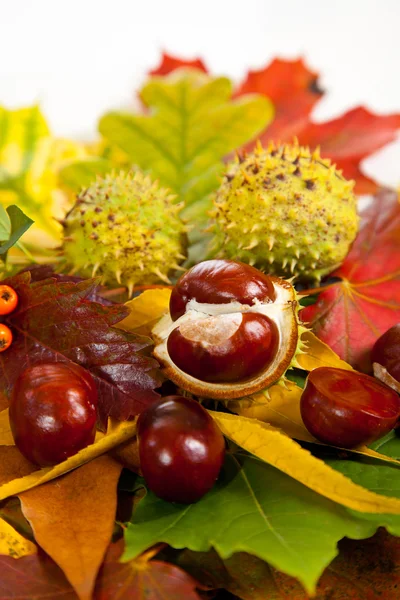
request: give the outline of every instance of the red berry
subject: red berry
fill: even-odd
[[[302,419],[309,432],[317,439],[328,444],[345,448],[350,448],[363,444],[369,443],[383,436],[397,425],[400,415],[400,398],[395,392],[372,377],[353,371],[344,370],[331,367],[320,367],[309,373],[301,399],[300,406]]]
[[[224,437],[210,415],[197,401],[180,396],[168,396],[150,407],[139,416],[137,430],[138,434],[140,463],[142,472],[148,486],[156,495],[170,502],[194,503],[210,490],[217,478],[223,463],[225,452]]]
[[[73,363],[49,363],[29,367],[19,377],[14,386],[10,402],[10,425],[16,445],[24,456],[32,462],[44,466],[53,465],[63,461],[95,441],[96,428],[97,390],[92,377],[88,371]]]
[[[372,361],[381,365],[386,368],[390,375],[400,383],[400,323],[391,328],[382,335],[375,343],[372,350],[371,357]]]
[[[185,313],[187,303],[193,299],[200,303],[224,304],[236,301],[242,304],[253,305],[254,299],[265,302],[275,300],[274,286],[271,278],[253,267],[240,262],[228,260],[208,260],[195,265],[178,280],[172,292],[170,302],[170,312],[172,320],[176,320]]]
[[[11,331],[8,326],[0,322],[0,352],[7,350],[10,346],[12,342],[13,338],[12,332]]]
[[[18,302],[18,296],[14,289],[7,285],[0,285],[0,315],[6,315],[14,311],[17,306]]]

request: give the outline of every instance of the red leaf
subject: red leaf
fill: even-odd
[[[239,88],[237,95],[252,92],[258,92],[270,98],[275,103],[276,116],[271,125],[259,136],[264,146],[271,140],[286,142],[297,136],[301,144],[314,148],[320,145],[322,155],[329,158],[341,168],[347,178],[356,180],[356,193],[376,193],[377,185],[360,171],[359,162],[396,138],[396,130],[400,128],[400,114],[382,116],[374,114],[362,107],[354,108],[340,117],[324,123],[313,123],[310,118],[311,111],[323,94],[318,86],[318,75],[308,69],[302,60],[290,61],[276,59],[269,65],[260,71],[250,72],[246,80]]]
[[[43,552],[39,551],[39,553],[18,559],[11,558],[7,556],[0,556],[0,569],[1,573],[0,592],[0,600],[77,600],[77,596],[70,585],[59,567],[48,557]]]
[[[177,566],[168,563],[155,560],[147,561],[143,558],[124,563],[118,562],[123,549],[123,541],[121,540],[116,544],[111,545],[107,555],[105,563],[99,575],[95,591],[95,600],[112,600],[116,598],[120,600],[201,600],[196,591],[196,587],[202,587],[188,574]]]
[[[355,189],[359,193],[371,193],[376,192],[376,186],[371,185],[371,181],[365,179],[358,167],[361,160],[396,139],[396,131],[400,126],[400,114],[385,116],[376,115],[362,107],[356,107],[338,118],[321,124],[311,123],[302,131],[298,133],[300,142],[311,147],[320,146],[322,155],[330,158],[339,168],[343,168],[345,177],[358,179],[361,175],[360,185]],[[370,186],[366,186],[366,180],[370,182]]]
[[[156,370],[157,363],[145,354],[149,349],[151,343],[148,338],[128,333],[111,327],[127,315],[127,309],[122,305],[105,306],[90,300],[96,287],[96,280],[87,280],[77,283],[58,281],[52,278],[32,283],[30,273],[26,272],[6,280],[7,284],[14,288],[20,297],[17,310],[3,320],[11,327],[14,337],[12,347],[0,355],[0,387],[9,391],[21,370],[32,364],[44,362],[73,361],[88,369],[95,379],[99,393],[99,416],[102,423],[110,416],[123,420],[137,414],[159,397],[153,390],[160,385],[160,376]]]
[[[236,95],[240,95],[248,93],[260,93],[271,99],[275,106],[276,114],[273,122],[260,137],[261,141],[266,143],[272,139],[279,141],[290,141],[309,124],[309,115],[315,104],[319,101],[323,94],[318,84],[318,75],[307,68],[302,59],[292,61],[279,59],[275,59],[266,67],[258,71],[250,71],[246,79],[239,88]]]
[[[208,71],[202,60],[198,58],[193,60],[183,60],[163,52],[161,61],[158,67],[150,71],[149,75],[166,75],[177,69],[181,67],[189,67],[197,69],[204,72],[208,72]]]
[[[369,353],[376,339],[389,328],[400,321],[400,206],[397,195],[391,191],[383,190],[374,199],[372,205],[363,212],[360,232],[349,254],[341,267],[331,275],[340,277],[342,281],[328,286],[320,293],[317,303],[302,310],[302,318],[311,324],[315,333],[346,361],[361,370],[370,370]]]

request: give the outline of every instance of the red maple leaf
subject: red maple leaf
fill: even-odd
[[[359,234],[350,252],[341,267],[331,275],[338,278],[342,281],[323,287],[316,303],[302,310],[302,318],[312,326],[315,333],[345,360],[360,370],[370,370],[369,352],[377,338],[389,328],[400,321],[400,205],[398,197],[394,191],[382,190],[374,199],[371,205],[361,213],[361,226]]]
[[[320,146],[322,155],[329,158],[343,170],[345,177],[356,180],[356,192],[362,194],[377,192],[377,184],[362,173],[359,165],[362,160],[388,143],[396,139],[396,130],[400,128],[400,114],[384,116],[375,115],[362,107],[356,107],[340,117],[324,123],[313,123],[310,117],[311,110],[324,93],[319,88],[317,74],[306,67],[302,60],[289,61],[277,59],[260,71],[250,72],[243,84],[239,87],[238,94],[257,92],[269,97],[275,104],[276,116],[274,120],[259,137],[265,146],[271,140],[284,142],[291,141],[295,135],[302,144],[312,147]]]
[[[207,73],[207,69],[202,60],[198,58],[193,60],[187,60],[178,58],[168,54],[164,52],[162,55],[161,61],[158,67],[154,69],[149,72],[150,75],[166,75],[177,69],[181,67],[189,67],[197,69]]]
[[[19,303],[16,311],[2,319],[12,330],[14,338],[10,349],[0,355],[0,387],[9,392],[20,372],[30,365],[45,362],[62,362],[71,361],[79,364],[90,371],[96,382],[99,394],[99,421],[104,424],[108,416],[123,420],[139,413],[158,398],[154,389],[160,385],[161,378],[157,370],[157,362],[147,355],[152,344],[148,338],[127,333],[111,327],[127,316],[129,311],[122,305],[105,306],[92,300],[97,281],[85,280],[78,283],[59,281],[53,278],[32,282],[29,270],[4,281],[15,289],[19,297]]]

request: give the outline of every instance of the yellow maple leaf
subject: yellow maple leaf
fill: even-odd
[[[115,326],[126,331],[131,332],[140,333],[144,335],[150,335],[152,328],[156,323],[169,309],[169,302],[171,293],[171,289],[166,287],[147,290],[125,304],[131,311],[129,315]]]

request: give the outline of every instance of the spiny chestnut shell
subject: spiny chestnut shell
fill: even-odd
[[[11,397],[9,412],[11,429],[17,447],[28,460],[42,466],[49,466],[62,462],[95,441],[96,427],[97,390],[94,381],[89,372],[74,363],[47,363],[33,366],[23,371],[15,383]]]
[[[202,406],[194,400],[180,396],[170,396],[164,398],[141,413],[137,426],[141,470],[148,486],[156,495],[170,502],[190,503],[195,502],[211,489],[217,478],[223,463],[225,454],[225,444],[224,437],[212,418]]]
[[[378,439],[393,429],[397,425],[400,415],[400,397],[391,389],[372,377],[361,373],[330,367],[321,367],[312,371],[308,376],[305,388],[302,394],[300,405],[302,419],[309,432],[317,439],[325,443],[344,448],[351,448],[361,444],[366,444]]]
[[[177,283],[172,293],[170,307],[173,315],[165,315],[153,330],[153,336],[157,344],[154,353],[156,357],[163,366],[165,375],[180,387],[196,395],[223,400],[228,400],[250,395],[270,386],[281,378],[289,367],[294,363],[296,354],[300,347],[300,336],[302,328],[297,317],[299,307],[295,290],[290,283],[280,278],[266,275],[254,268],[239,262],[224,260],[214,260],[203,262],[189,270]],[[277,332],[274,344],[275,355],[261,370],[236,381],[206,381],[207,374],[201,379],[197,368],[193,371],[197,376],[192,375],[178,367],[169,352],[168,343],[171,334],[183,326],[188,329],[192,325],[197,328],[202,319],[234,313],[244,315],[263,315],[271,321]],[[191,356],[192,361],[197,358],[194,351]]]

